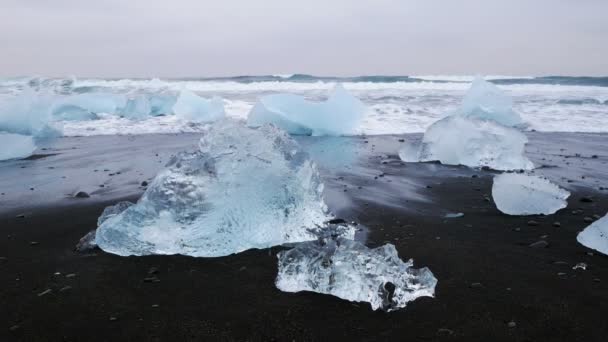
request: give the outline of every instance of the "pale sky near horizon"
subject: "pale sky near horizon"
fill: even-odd
[[[299,1],[277,0],[213,0],[0,0],[0,76],[43,75],[48,76],[109,77],[189,77],[302,73],[321,75],[426,75],[433,74],[570,75],[608,75],[608,0],[313,0]]]

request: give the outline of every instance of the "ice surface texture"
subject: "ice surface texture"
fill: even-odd
[[[552,214],[561,209],[567,206],[567,199],[570,195],[570,193],[547,180],[541,177],[522,174],[510,173],[505,173],[495,177],[493,182],[492,195],[497,208],[502,212],[509,215],[537,215],[542,214],[547,215]]]
[[[371,249],[358,242],[340,237],[335,239],[326,239],[298,244],[295,248],[278,253],[278,273],[275,284],[280,290],[288,292],[310,291],[333,295],[346,300],[360,302],[369,302],[373,310],[380,309],[390,311],[405,307],[408,302],[424,296],[433,297],[437,280],[428,268],[414,269],[412,260],[404,262],[400,259],[394,246],[390,244]]]
[[[254,127],[269,123],[276,125],[292,134],[305,135],[341,135],[352,134],[365,114],[367,107],[338,83],[333,90],[327,100],[323,102],[310,102],[303,97],[291,94],[275,94],[261,97],[251,110],[248,116],[248,125]]]
[[[322,198],[323,187],[315,166],[287,134],[271,126],[264,126],[257,129],[248,128],[239,123],[223,120],[209,127],[199,144],[200,150],[192,153],[182,153],[171,160],[166,169],[158,174],[139,201],[119,214],[108,218],[99,226],[95,239],[100,248],[108,252],[120,255],[175,254],[205,257],[223,256],[254,248],[264,248],[289,242],[312,240],[315,236],[307,229],[321,224],[330,218]]]
[[[401,159],[407,162],[439,161],[443,164],[454,165],[463,165],[471,167],[481,167],[486,166],[496,170],[533,169],[533,164],[524,154],[527,137],[520,131],[511,127],[521,123],[521,119],[517,113],[513,111],[511,99],[504,94],[494,85],[479,78],[476,78],[458,110],[431,125],[424,134],[422,141],[419,145],[408,144],[400,150],[399,154]]]
[[[470,88],[465,96],[461,105],[452,115],[480,119],[492,120],[506,126],[514,126],[522,124],[522,120],[519,114],[513,110],[513,104],[511,98],[493,84],[484,80],[481,76],[477,76],[472,83]]]
[[[215,121],[225,116],[223,101],[220,97],[215,97],[208,99],[203,98],[188,90],[182,90],[176,102],[173,106],[173,111],[178,117],[191,122],[210,122]]]
[[[29,156],[35,151],[36,147],[33,137],[24,135],[0,132],[0,161],[12,159],[24,158]]]
[[[577,239],[578,242],[587,247],[595,250],[608,256],[608,215],[606,215],[593,223],[578,234]]]
[[[52,124],[52,112],[48,109],[52,107],[52,100],[51,96],[38,93],[30,88],[26,88],[17,96],[0,104],[0,131],[18,134],[35,136],[36,137],[47,137],[60,135],[61,129],[57,126]]]
[[[443,164],[454,165],[463,165],[471,167],[479,167],[486,166],[496,170],[533,169],[533,164],[524,154],[525,145],[528,140],[524,134],[516,129],[501,125],[491,120],[470,119],[457,116],[449,116],[438,121],[429,127],[424,136],[420,145],[406,145],[399,153],[401,159],[407,162],[415,162],[438,161]]]

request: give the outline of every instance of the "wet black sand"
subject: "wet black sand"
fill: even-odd
[[[608,208],[608,191],[602,189],[606,171],[600,168],[608,159],[602,145],[608,138],[600,136],[559,139],[545,135],[533,136],[529,153],[537,163],[547,162],[548,175],[572,192],[568,207],[549,217],[509,217],[498,212],[490,199],[492,172],[429,164],[402,164],[394,159],[394,151],[399,145],[397,137],[357,138],[357,162],[349,166],[322,167],[328,188],[328,203],[341,216],[369,227],[367,245],[374,246],[389,242],[395,244],[402,258],[414,258],[416,266],[428,266],[439,280],[435,298],[420,298],[403,310],[390,313],[372,311],[367,303],[352,303],[329,296],[311,293],[282,293],[274,287],[277,249],[249,251],[228,257],[207,259],[179,256],[119,257],[99,251],[85,255],[73,251],[76,241],[94,227],[102,208],[117,201],[100,195],[55,207],[24,207],[0,213],[0,323],[0,341],[179,341],[232,340],[271,341],[313,340],[496,341],[605,341],[608,334],[608,257],[593,252],[576,243],[576,234],[585,227],[584,216],[604,215]],[[529,244],[543,239],[550,243],[547,248],[530,248]],[[463,212],[465,217],[444,219],[447,212]],[[585,262],[588,270],[572,270],[574,264]],[[579,201],[584,196],[593,198],[592,203]],[[52,157],[27,162],[41,162]],[[24,211],[26,217],[15,217]],[[538,225],[527,224],[533,219]]]

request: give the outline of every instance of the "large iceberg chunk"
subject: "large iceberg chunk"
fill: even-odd
[[[123,117],[134,120],[140,120],[146,118],[151,112],[151,108],[150,103],[147,96],[143,95],[137,95],[128,99],[124,108],[123,107],[120,113]]]
[[[339,135],[352,134],[365,114],[367,108],[360,100],[350,94],[341,84],[337,84],[326,101],[322,102],[311,102],[300,96],[289,94],[277,94],[265,96],[259,99],[248,115],[248,126],[255,127],[265,124],[271,123],[293,134],[306,135]]]
[[[173,106],[173,111],[175,115],[187,121],[194,122],[212,122],[224,117],[225,115],[223,100],[219,97],[215,97],[208,99],[203,98],[188,90],[182,90],[177,100]]]
[[[501,125],[491,120],[474,119],[457,116],[449,116],[436,122],[427,129],[419,146],[406,145],[399,153],[401,159],[407,162],[415,162],[438,161],[443,164],[454,165],[463,165],[471,167],[481,167],[486,166],[496,170],[533,169],[533,164],[524,154],[525,145],[528,140],[524,134],[516,129]]]
[[[578,242],[587,247],[595,250],[608,256],[608,215],[606,215],[593,223],[578,234],[577,239]]]
[[[405,262],[399,259],[397,251],[391,243],[371,249],[358,242],[340,237],[335,239],[322,239],[318,241],[301,243],[291,250],[283,251],[278,254],[278,273],[275,283],[280,290],[288,292],[310,291],[333,295],[350,301],[369,302],[373,310],[380,309],[390,311],[405,307],[407,303],[419,297],[433,296],[437,280],[428,268],[414,269],[412,260]]]
[[[493,120],[505,126],[515,126],[521,124],[522,120],[519,114],[513,110],[513,103],[510,97],[492,83],[484,80],[481,76],[477,76],[472,83],[470,88],[465,96],[461,105],[452,115],[463,116],[463,117],[480,119]]]
[[[31,155],[36,149],[33,137],[24,135],[0,132],[0,161],[12,159],[16,159],[25,158]]]
[[[52,113],[55,119],[64,120],[82,120],[97,119],[97,114],[104,113],[113,114],[117,112],[126,105],[126,97],[122,95],[102,93],[84,93],[82,94],[72,95],[58,98],[53,105]]]
[[[496,170],[532,169],[534,167],[531,161],[524,156],[524,151],[527,138],[523,133],[511,127],[522,123],[521,117],[513,109],[511,99],[494,85],[486,81],[482,77],[477,77],[466,95],[460,108],[447,116],[431,125],[427,130],[420,145],[406,145],[399,153],[401,159],[407,162],[432,161],[438,161],[444,164],[455,165],[465,165],[471,167],[481,167],[486,166]]]
[[[537,215],[542,214],[547,215],[552,214],[561,209],[567,206],[567,199],[571,194],[548,180],[540,177],[522,174],[510,173],[506,173],[494,177],[492,192],[493,199],[498,209],[502,212],[509,215]]]
[[[103,221],[97,230],[96,241],[100,248],[108,252],[120,255],[175,254],[205,257],[223,256],[252,248],[264,248],[289,242],[312,240],[316,236],[306,228],[321,225],[330,218],[322,197],[322,184],[315,166],[287,134],[272,126],[250,129],[239,123],[223,120],[209,127],[200,142],[200,151],[177,155],[152,182],[138,203]]]
[[[150,110],[150,115],[155,116],[173,114],[173,107],[177,100],[175,96],[159,94],[154,94],[149,96]]]
[[[53,102],[51,97],[34,91],[30,88],[25,88],[19,95],[6,101],[0,105],[0,131],[4,131],[24,135],[31,135],[37,137],[47,137],[60,135],[61,129],[52,123],[52,112],[48,109],[52,107]]]

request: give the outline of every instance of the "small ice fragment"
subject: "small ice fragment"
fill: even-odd
[[[463,116],[461,117],[492,120],[506,126],[515,126],[521,124],[522,120],[519,114],[513,110],[513,103],[510,97],[492,83],[484,80],[482,76],[477,76],[472,83],[470,88],[465,96],[461,105],[452,115]]]
[[[303,135],[339,135],[352,134],[365,115],[366,107],[360,100],[349,93],[341,84],[337,84],[326,101],[322,102],[309,101],[303,97],[291,94],[274,94],[261,97],[249,113],[247,123],[251,127],[256,127],[270,123],[287,131],[292,134]]]
[[[458,212],[460,213],[447,213],[445,216],[445,218],[459,218],[464,216],[464,213]]]
[[[36,149],[33,137],[24,135],[0,132],[0,161],[12,159],[18,159],[25,158],[31,155]]]
[[[188,90],[182,90],[172,109],[175,115],[187,121],[194,122],[212,122],[224,117],[225,115],[223,100],[217,96],[210,99],[203,98]]]
[[[407,145],[401,150],[399,154],[403,161],[409,162],[416,161],[424,162],[429,161],[437,161],[449,165],[463,165],[471,167],[481,167],[486,166],[496,170],[508,170],[523,169],[528,170],[533,168],[532,162],[524,156],[525,146],[528,140],[526,136],[516,129],[501,125],[491,120],[472,119],[456,116],[449,116],[432,124],[425,133],[419,148]]]
[[[578,263],[574,266],[571,268],[574,270],[580,269],[582,270],[586,270],[587,268],[587,264],[583,262],[579,262],[581,263]]]
[[[346,300],[358,302],[369,302],[373,310],[381,309],[385,311],[391,311],[405,307],[407,303],[419,297],[433,297],[437,280],[428,268],[414,269],[412,260],[404,262],[400,259],[394,246],[390,244],[371,249],[358,242],[340,237],[340,238],[301,243],[291,250],[278,252],[278,273],[275,283],[278,289],[287,292],[309,291],[332,295]]]
[[[285,243],[311,240],[316,237],[306,228],[320,225],[332,218],[328,213],[322,197],[323,186],[315,165],[286,133],[272,126],[250,129],[240,123],[224,120],[208,126],[199,144],[199,151],[191,153],[181,153],[172,159],[165,170],[161,171],[149,185],[145,193],[137,203],[118,214],[102,221],[97,231],[96,242],[104,251],[120,255],[179,254],[203,257],[213,257],[227,255],[253,248],[264,248]]]
[[[541,177],[514,173],[505,173],[494,177],[492,192],[492,197],[498,209],[502,212],[509,215],[540,215],[538,214],[550,215],[567,206],[567,199],[571,194],[567,191],[562,189],[553,183]]]
[[[595,250],[608,256],[608,215],[606,215],[598,220],[594,222],[577,235],[577,241],[587,247]]]

